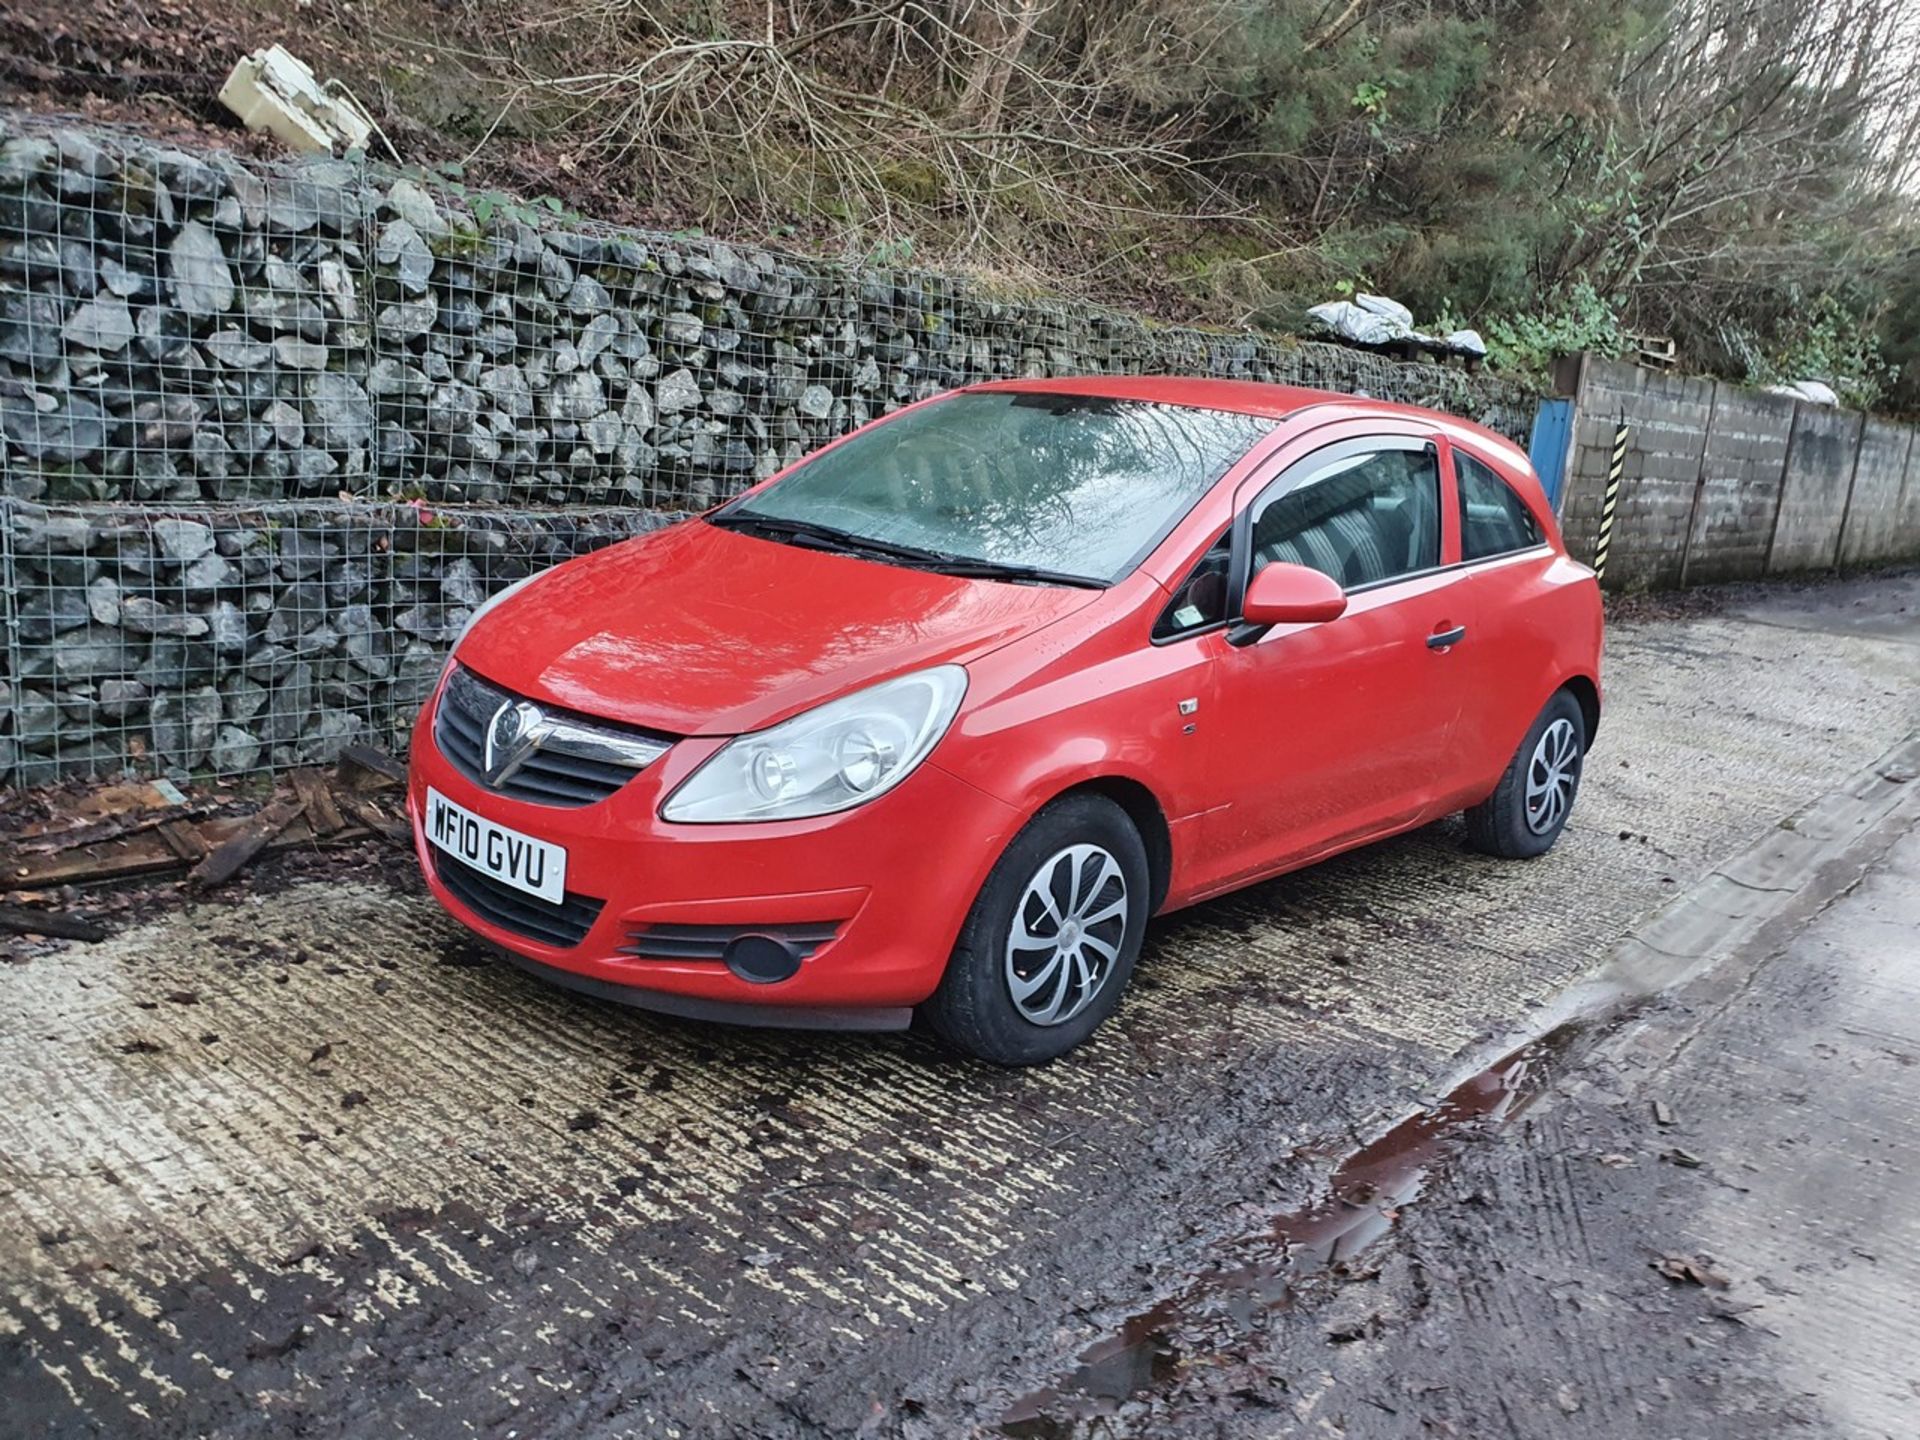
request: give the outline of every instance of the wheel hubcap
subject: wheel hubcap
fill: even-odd
[[[1105,985],[1119,956],[1129,919],[1129,897],[1125,877],[1116,859],[1100,846],[1084,844],[1065,848],[1040,865],[1023,892],[1013,918],[1005,951],[1005,976],[1011,998],[1022,1016],[1037,1025],[1050,1026],[1065,1023],[1086,1008]]]
[[[1581,759],[1579,742],[1571,721],[1561,718],[1551,723],[1541,735],[1527,767],[1526,818],[1529,829],[1535,834],[1547,834],[1563,821],[1572,802],[1579,774]]]

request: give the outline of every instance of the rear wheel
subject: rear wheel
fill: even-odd
[[[1012,841],[976,897],[938,990],[925,1006],[926,1018],[947,1043],[974,1056],[1003,1065],[1041,1064],[1075,1048],[1114,1011],[1131,976],[1144,932],[1150,891],[1146,847],[1123,809],[1099,795],[1070,795],[1043,809]]]
[[[1586,733],[1583,713],[1575,697],[1564,689],[1554,695],[1530,729],[1491,797],[1466,812],[1469,845],[1482,852],[1507,858],[1532,858],[1548,851],[1560,836],[1577,795],[1585,753]]]

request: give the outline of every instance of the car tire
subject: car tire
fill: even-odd
[[[1491,796],[1465,813],[1468,846],[1485,854],[1516,859],[1539,857],[1554,846],[1576,799],[1585,757],[1586,731],[1583,710],[1570,691],[1557,691],[1530,728]]]
[[[1062,797],[1039,812],[1010,842],[971,907],[938,989],[922,1010],[937,1035],[959,1051],[996,1064],[1016,1067],[1046,1063],[1079,1046],[1117,1007],[1134,969],[1151,904],[1149,867],[1144,843],[1124,809],[1102,796],[1083,792]]]

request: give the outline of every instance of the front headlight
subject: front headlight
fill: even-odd
[[[533,574],[522,578],[487,598],[471,612],[453,646],[453,651],[457,651],[481,619],[490,611],[532,582],[545,572],[537,571]]]
[[[823,705],[766,730],[736,738],[711,757],[670,796],[661,813],[670,822],[703,823],[796,819],[832,813],[866,803],[900,783],[926,756],[950,726],[966,690],[966,672],[958,665],[945,665],[896,678]]]

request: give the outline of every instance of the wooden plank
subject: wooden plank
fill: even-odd
[[[203,859],[188,875],[188,884],[204,890],[225,883],[242,869],[293,820],[303,813],[306,802],[298,800],[281,800],[273,803],[251,818]]]
[[[341,782],[351,789],[362,790],[390,785],[405,786],[407,782],[407,767],[394,757],[372,746],[357,743],[346,746],[338,763],[336,773]]]
[[[0,930],[16,934],[35,934],[91,942],[103,941],[109,934],[102,926],[79,917],[8,905],[0,905]]]
[[[379,805],[367,798],[349,793],[342,793],[335,796],[341,808],[368,830],[396,843],[405,844],[412,838],[410,828],[404,820],[387,814]]]
[[[293,772],[291,779],[296,793],[304,805],[309,826],[316,837],[325,836],[341,829],[345,823],[325,780],[317,770],[306,769]]]
[[[204,857],[211,847],[198,829],[177,821],[167,821],[156,827],[159,837],[184,861],[195,862]]]

